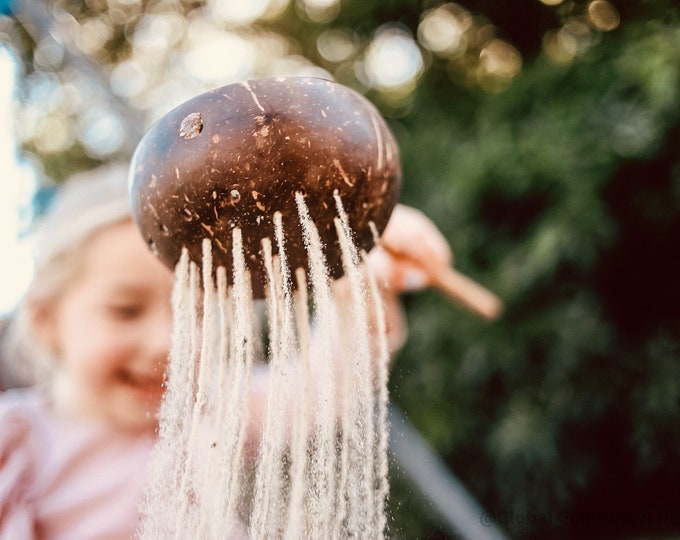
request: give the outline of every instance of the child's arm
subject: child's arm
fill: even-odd
[[[369,255],[369,262],[385,287],[397,293],[418,290],[433,284],[431,269],[448,267],[452,262],[453,256],[447,241],[434,223],[423,213],[417,209],[400,204],[396,206],[388,224],[379,240],[378,244]]]
[[[492,292],[459,272],[452,267],[453,257],[446,240],[434,224],[421,211],[399,204],[393,212],[392,217],[379,242],[379,246],[371,252],[372,264],[378,268],[377,273],[384,276],[386,288],[396,292],[416,290],[426,286],[436,287],[452,300],[483,319],[492,320],[499,318],[503,308],[501,299]]]

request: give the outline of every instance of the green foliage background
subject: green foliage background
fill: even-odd
[[[401,145],[404,173],[403,201],[426,212],[446,234],[456,255],[456,267],[501,295],[506,306],[503,318],[493,323],[482,322],[431,291],[404,298],[411,334],[392,371],[391,396],[486,509],[513,538],[624,538],[680,535],[680,283],[680,9],[674,1],[616,1],[622,25],[569,64],[553,64],[540,52],[544,33],[558,24],[562,13],[586,2],[568,2],[554,9],[535,2],[469,0],[460,3],[496,25],[500,34],[518,47],[524,59],[522,71],[505,90],[485,91],[434,58],[427,67],[407,108],[395,108],[369,92],[386,115]],[[410,0],[345,0],[336,19],[324,24],[308,21],[291,8],[269,26],[295,39],[301,54],[323,65],[313,43],[323,28],[343,25],[367,36],[382,24],[396,21],[415,32],[421,14],[435,3]],[[391,528],[399,538],[449,538],[444,528],[395,469],[390,504]],[[47,174],[57,180],[95,160],[76,144],[65,153],[36,156]],[[119,28],[102,62],[115,62],[127,52],[124,28]],[[105,2],[61,2],[75,17],[105,9]],[[178,2],[187,13],[203,2]],[[148,10],[161,3],[144,2]]]
[[[456,254],[457,266],[497,291],[507,303],[504,319],[489,325],[451,307],[434,293],[408,299],[411,337],[395,368],[392,395],[443,456],[513,536],[527,538],[629,538],[637,534],[680,533],[678,476],[680,372],[678,310],[680,298],[678,246],[680,225],[680,33],[676,21],[633,24],[607,39],[574,65],[557,67],[537,56],[505,93],[456,97],[428,84],[420,88],[414,113],[398,123],[406,172],[405,201],[425,210],[447,233]],[[414,535],[420,538],[436,537],[425,527]]]

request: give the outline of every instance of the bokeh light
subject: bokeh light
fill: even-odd
[[[127,99],[132,100],[146,89],[149,81],[146,70],[135,60],[126,60],[114,67],[110,76],[110,82],[112,90],[117,94]]]
[[[113,27],[101,17],[93,17],[82,21],[79,30],[75,35],[75,44],[84,54],[89,55],[95,54],[103,48],[113,35]]]
[[[494,39],[485,45],[480,54],[480,64],[485,73],[493,77],[497,77],[503,79],[510,79],[517,75],[520,71],[522,66],[522,58],[518,50],[506,41],[499,39]]]
[[[612,4],[606,0],[593,0],[588,4],[587,11],[589,19],[595,28],[602,31],[611,31],[618,27],[620,20],[618,12]]]
[[[183,44],[185,48],[181,55],[181,62],[183,70],[188,74],[210,85],[218,86],[224,82],[246,77],[251,73],[255,60],[256,51],[251,41],[233,32],[223,31],[204,20],[195,20],[189,27],[187,34],[187,40]]]
[[[426,12],[422,18],[418,28],[418,39],[429,50],[440,55],[449,57],[456,55],[466,48],[466,33],[472,25],[472,17],[466,9],[454,3],[448,3]]]
[[[340,12],[341,5],[339,0],[298,0],[296,4],[297,11],[302,17],[319,24],[329,23],[335,19]]]
[[[607,0],[592,0],[578,10],[575,4],[571,4],[563,11],[561,27],[549,30],[543,35],[542,44],[543,51],[548,59],[557,64],[569,63],[589,50],[600,41],[602,33],[614,30],[620,25],[620,16],[615,6]]]
[[[317,39],[317,49],[319,53],[325,60],[335,63],[340,63],[345,61],[357,54],[358,48],[358,39],[356,35],[350,31],[345,29],[329,29],[322,32]]]
[[[239,26],[245,26],[251,24],[261,17],[267,10],[269,6],[269,0],[209,0],[206,4],[208,13],[215,16],[228,25]]]
[[[95,157],[105,158],[117,152],[123,145],[125,134],[125,129],[116,113],[104,107],[97,108],[91,108],[84,112],[79,119],[78,125],[79,131],[79,137],[89,154]]]
[[[420,50],[409,31],[400,26],[390,25],[378,29],[366,52],[365,61],[365,72],[372,86],[378,89],[387,91],[396,90],[402,87],[412,85],[423,71],[423,58]]]

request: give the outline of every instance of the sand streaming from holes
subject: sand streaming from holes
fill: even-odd
[[[253,300],[240,229],[233,229],[233,283],[228,283],[225,268],[213,268],[210,241],[204,240],[201,272],[185,251],[176,268],[173,298],[174,328],[166,394],[160,413],[159,439],[153,458],[140,538],[148,540],[179,539],[295,539],[384,538],[386,530],[385,505],[387,494],[387,346],[384,336],[384,317],[375,278],[363,267],[339,196],[335,194],[338,217],[335,224],[341,247],[347,287],[342,295],[330,280],[321,240],[301,194],[295,196],[309,262],[309,289],[303,269],[289,269],[286,256],[284,225],[280,213],[274,214],[275,238],[262,241],[262,255],[268,281],[264,323]],[[266,395],[266,403],[256,403],[252,397]],[[266,393],[252,390],[266,384]]]

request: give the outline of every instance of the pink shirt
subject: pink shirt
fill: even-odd
[[[118,540],[134,538],[139,525],[139,506],[146,480],[148,459],[154,440],[150,435],[129,435],[100,424],[65,420],[55,415],[44,392],[38,389],[9,390],[0,396],[0,540]]]

